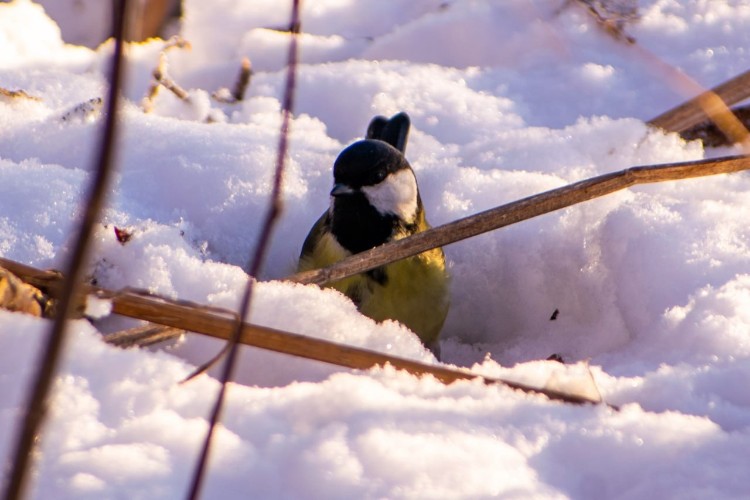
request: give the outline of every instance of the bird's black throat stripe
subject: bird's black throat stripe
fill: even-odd
[[[410,233],[416,232],[416,224],[406,225],[395,215],[382,214],[373,207],[361,191],[336,197],[329,221],[332,234],[343,247],[354,254],[365,251],[390,241],[395,233],[400,230]],[[388,280],[386,268],[382,266],[365,272],[369,278],[380,285],[385,286]]]
[[[389,241],[394,231],[398,226],[398,218],[394,215],[384,215],[377,211],[367,200],[364,194],[359,191],[349,194],[336,197],[333,202],[333,209],[330,213],[331,231],[341,245],[353,254],[368,250]]]

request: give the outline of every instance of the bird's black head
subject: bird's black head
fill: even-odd
[[[342,245],[354,253],[376,246],[388,241],[397,227],[409,227],[414,225],[422,208],[415,176],[408,162],[400,151],[382,140],[360,140],[341,152],[334,165],[334,187],[331,192],[332,200],[330,214],[332,231]]]
[[[383,181],[388,175],[404,169],[410,169],[409,164],[401,152],[386,142],[379,140],[366,139],[353,143],[341,152],[335,162],[333,171],[335,184],[357,189],[366,186],[373,186]]]

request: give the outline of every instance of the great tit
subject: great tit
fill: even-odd
[[[429,229],[414,173],[404,154],[410,121],[406,113],[399,113],[389,120],[379,116],[374,118],[368,128],[366,139],[354,143],[343,150],[334,163],[333,172],[334,181],[329,208],[316,222],[304,242],[297,271],[307,271],[328,266],[346,257]],[[418,335],[421,341],[439,358],[439,335],[448,311],[448,278],[442,248],[438,248],[326,285],[344,293],[357,305],[360,312],[377,321],[392,319],[401,322]]]

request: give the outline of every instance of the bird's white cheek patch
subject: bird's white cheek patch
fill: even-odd
[[[390,175],[380,183],[374,186],[367,186],[360,188],[371,204],[382,214],[393,214],[408,223],[413,223],[416,216],[417,206],[417,185],[415,176],[410,169],[404,169]]]

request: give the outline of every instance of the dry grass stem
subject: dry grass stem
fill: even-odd
[[[225,87],[223,87],[211,94],[211,97],[219,102],[227,104],[234,104],[243,100],[251,80],[253,74],[251,62],[246,56],[242,61],[239,73],[232,91]]]
[[[166,56],[162,51],[160,58],[160,62],[153,72],[154,79],[157,83],[170,91],[181,100],[188,100],[189,96],[187,92],[174,81],[167,73]]]
[[[155,77],[151,81],[147,94],[142,101],[142,108],[145,113],[152,113],[154,106],[154,102],[158,94],[161,87],[161,83],[156,77],[157,73],[159,75],[166,73],[166,55],[162,52],[159,56],[157,67],[153,71],[151,75]]]
[[[145,347],[172,340],[179,337],[186,332],[181,329],[149,323],[145,325],[104,335],[104,340],[108,343],[122,348],[137,347]]]
[[[750,166],[750,157],[737,156],[700,161],[636,167],[588,179],[503,205],[372,249],[346,258],[327,268],[295,274],[287,279],[301,283],[312,283],[320,285],[350,276],[442,246],[605,195],[639,184],[677,180],[747,170]]]
[[[142,107],[145,113],[149,113],[153,111],[153,103],[161,87],[163,86],[173,92],[176,96],[182,100],[187,100],[188,96],[187,92],[174,82],[168,75],[167,69],[168,65],[167,56],[167,51],[174,49],[182,49],[189,50],[192,48],[190,42],[179,36],[173,36],[166,41],[159,55],[159,59],[156,67],[152,73],[153,78],[146,95],[142,101]]]
[[[750,71],[747,71],[675,107],[648,121],[648,124],[668,131],[681,132],[710,118],[728,138],[734,142],[743,142],[747,136],[747,130],[729,109],[729,107],[750,98]]]
[[[601,403],[590,398],[547,388],[532,387],[524,384],[497,378],[485,377],[467,370],[423,363],[378,352],[247,323],[242,323],[239,343],[246,345],[323,362],[347,368],[364,370],[379,366],[389,365],[419,376],[429,375],[446,384],[461,380],[480,379],[489,384],[500,384],[525,392],[541,394],[551,399],[572,403]],[[196,304],[126,291],[116,292],[88,286],[86,292],[112,301],[113,313],[173,328],[164,332],[144,330],[120,334],[121,339],[140,337],[137,343],[150,336],[155,332],[162,338],[185,330],[210,336],[219,339],[228,340],[236,330],[236,313],[201,306]],[[60,291],[60,273],[40,270],[5,259],[0,258],[0,265],[8,269],[28,283],[41,288],[52,296]]]
[[[249,59],[246,56],[242,61],[239,75],[235,85],[232,91],[232,95],[236,101],[242,101],[250,82],[253,73],[251,63]]]

